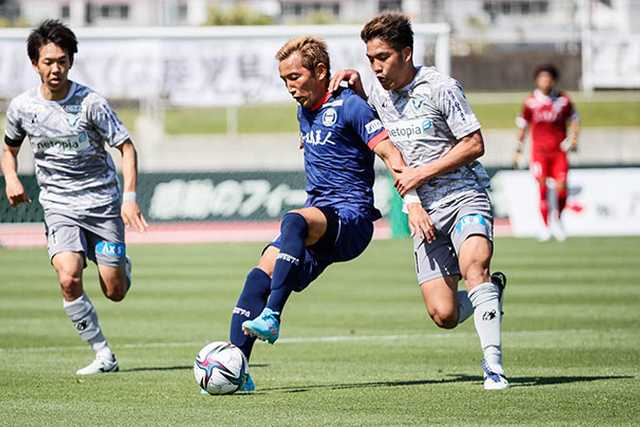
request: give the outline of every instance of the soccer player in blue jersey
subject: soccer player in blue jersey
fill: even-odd
[[[293,291],[302,291],[332,263],[352,260],[364,251],[372,238],[374,221],[380,218],[380,212],[373,206],[374,153],[383,159],[390,171],[404,164],[400,152],[394,147],[374,110],[352,90],[346,88],[333,94],[327,91],[330,79],[330,62],[325,42],[312,37],[301,37],[290,40],[277,53],[280,75],[290,94],[299,104],[297,116],[304,150],[304,162],[307,179],[306,191],[308,195],[305,207],[288,212],[282,218],[279,236],[266,247],[256,267],[249,272],[242,292],[232,314],[230,340],[249,358],[256,337],[272,344],[278,339],[284,306]],[[243,390],[250,391],[254,388],[252,380],[248,379]]]

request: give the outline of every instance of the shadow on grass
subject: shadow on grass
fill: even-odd
[[[194,365],[181,365],[179,366],[160,366],[144,367],[140,367],[120,369],[118,373],[146,372],[163,371],[186,370],[192,370]],[[250,368],[261,368],[268,367],[268,364],[250,364]]]
[[[333,390],[386,387],[397,387],[427,385],[449,384],[454,383],[476,383],[481,384],[484,379],[480,376],[476,376],[459,374],[457,375],[452,375],[448,378],[428,380],[412,380],[371,382],[336,384],[322,384],[294,387],[279,387],[259,389],[259,392],[272,392],[295,393],[324,389]],[[633,376],[555,376],[543,377],[513,377],[508,379],[512,387],[526,387],[585,382],[608,380],[631,379],[636,378]]]

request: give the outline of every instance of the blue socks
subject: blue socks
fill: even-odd
[[[276,260],[271,282],[271,293],[267,302],[267,307],[280,315],[289,296],[298,284],[298,274],[301,264],[304,260],[305,248],[305,239],[308,233],[308,226],[304,217],[297,213],[288,213],[283,216],[281,223],[281,248]]]
[[[242,323],[247,320],[252,320],[258,316],[264,308],[270,292],[271,284],[271,279],[264,271],[256,267],[249,272],[245,281],[244,287],[236,305],[232,312],[230,332],[230,341],[235,345],[241,349],[245,356],[249,359],[256,337],[244,335],[242,329]]]

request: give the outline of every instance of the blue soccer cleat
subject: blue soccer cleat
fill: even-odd
[[[255,391],[256,387],[254,382],[250,374],[246,373],[246,377],[244,382],[238,391],[240,393],[251,393]]]
[[[264,308],[260,315],[255,319],[246,321],[242,323],[243,332],[248,335],[253,336],[263,341],[273,344],[275,343],[279,336],[279,328],[280,324],[279,317],[279,313],[275,312],[268,308]]]

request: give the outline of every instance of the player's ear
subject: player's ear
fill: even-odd
[[[412,61],[412,54],[413,52],[411,47],[407,46],[407,47],[402,48],[401,52],[403,59],[404,62],[407,63],[411,63]]]
[[[329,77],[328,70],[325,64],[323,63],[318,63],[315,68],[315,75],[317,80],[323,80]]]

